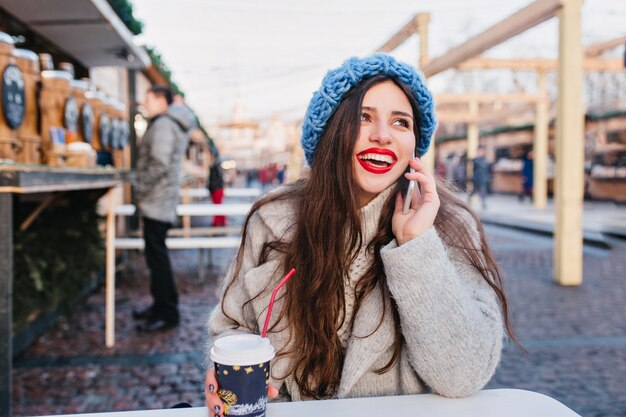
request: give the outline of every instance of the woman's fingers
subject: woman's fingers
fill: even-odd
[[[218,395],[217,396],[218,386],[215,371],[213,368],[207,370],[205,381],[205,393],[206,403],[209,413],[209,417],[219,416],[223,416],[223,404]]]
[[[219,417],[223,416],[223,404],[217,393],[218,389],[216,374],[214,368],[207,369],[205,380],[205,389],[206,405],[208,409],[210,417]],[[279,390],[272,385],[268,385],[267,390],[268,399],[276,398],[279,394]]]
[[[419,159],[413,159],[408,162],[415,170],[417,172],[404,174],[406,178],[418,181],[420,185],[420,192],[425,202],[438,201],[438,198],[435,179],[432,174]]]
[[[273,385],[269,384],[267,390],[268,399],[272,399],[278,397],[279,393],[278,389],[273,386]]]

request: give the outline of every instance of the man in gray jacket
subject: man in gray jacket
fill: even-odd
[[[179,320],[178,303],[178,294],[165,241],[169,228],[176,222],[176,206],[179,200],[179,191],[182,179],[181,164],[188,145],[188,133],[195,125],[195,116],[189,108],[180,104],[172,104],[173,99],[172,92],[165,86],[153,86],[148,90],[144,104],[149,120],[148,127],[138,147],[136,194],[139,213],[142,219],[146,261],[150,272],[150,286],[153,302],[148,308],[133,311],[133,319],[144,321],[137,326],[137,331],[150,332],[161,331],[178,325]]]

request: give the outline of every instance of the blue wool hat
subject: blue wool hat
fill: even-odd
[[[301,143],[308,165],[312,164],[318,142],[326,126],[329,119],[338,106],[345,94],[354,86],[363,80],[381,74],[397,79],[410,87],[417,100],[417,105],[420,111],[419,120],[420,124],[419,128],[420,136],[417,141],[416,151],[419,157],[425,154],[428,148],[437,123],[432,95],[426,86],[423,78],[414,68],[407,64],[399,62],[389,55],[378,53],[363,58],[353,57],[345,61],[341,67],[329,71],[323,79],[321,87],[314,94],[308,106],[303,122]]]

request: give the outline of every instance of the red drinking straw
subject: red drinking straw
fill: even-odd
[[[267,331],[276,295],[279,289],[292,277],[295,272],[295,270],[293,267],[287,274],[279,283],[272,292],[263,328],[262,335],[261,333],[262,338],[265,338],[267,334]]]

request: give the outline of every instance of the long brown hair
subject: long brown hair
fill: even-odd
[[[293,357],[292,373],[303,395],[314,398],[327,398],[333,396],[338,388],[343,364],[344,354],[337,330],[344,324],[346,313],[344,282],[363,242],[358,194],[352,171],[354,146],[359,133],[362,99],[370,87],[391,78],[383,76],[375,76],[356,85],[345,96],[330,119],[320,139],[310,171],[307,177],[261,199],[254,204],[244,223],[242,241],[235,263],[234,280],[240,273],[250,219],[262,207],[276,201],[291,201],[295,210],[294,232],[292,241],[279,240],[265,243],[258,260],[259,264],[266,262],[270,254],[279,254],[284,272],[293,267],[297,270],[297,277],[289,281],[283,294],[284,302],[275,325],[288,330],[290,337],[287,350],[278,354]],[[496,294],[500,302],[507,331],[514,338],[509,318],[507,301],[502,286],[501,273],[489,248],[482,228],[475,214],[443,184],[438,182],[437,187],[441,204],[434,225],[447,246],[458,248],[470,264],[477,269]],[[380,252],[383,247],[394,239],[391,226],[396,193],[406,188],[407,180],[402,176],[398,181],[390,198],[385,202],[376,234],[366,249],[374,254],[374,260],[356,286],[354,310],[350,324],[350,329],[364,299],[377,287],[381,288],[383,308],[390,302],[395,331],[394,353],[389,362],[377,372],[384,373],[391,369],[397,361],[404,343],[397,306],[389,291]],[[415,136],[419,138],[419,110],[414,96],[409,88],[400,82],[392,79],[406,94],[413,109]],[[233,281],[227,286],[222,302],[222,312],[232,320],[234,327],[244,326],[257,332],[256,323],[240,323],[228,316],[223,306]],[[476,223],[480,241],[475,240],[475,232],[459,213],[463,211],[469,213]],[[242,310],[249,308],[249,303],[261,294],[257,295],[243,305]],[[384,313],[379,319],[378,327],[384,321]]]

